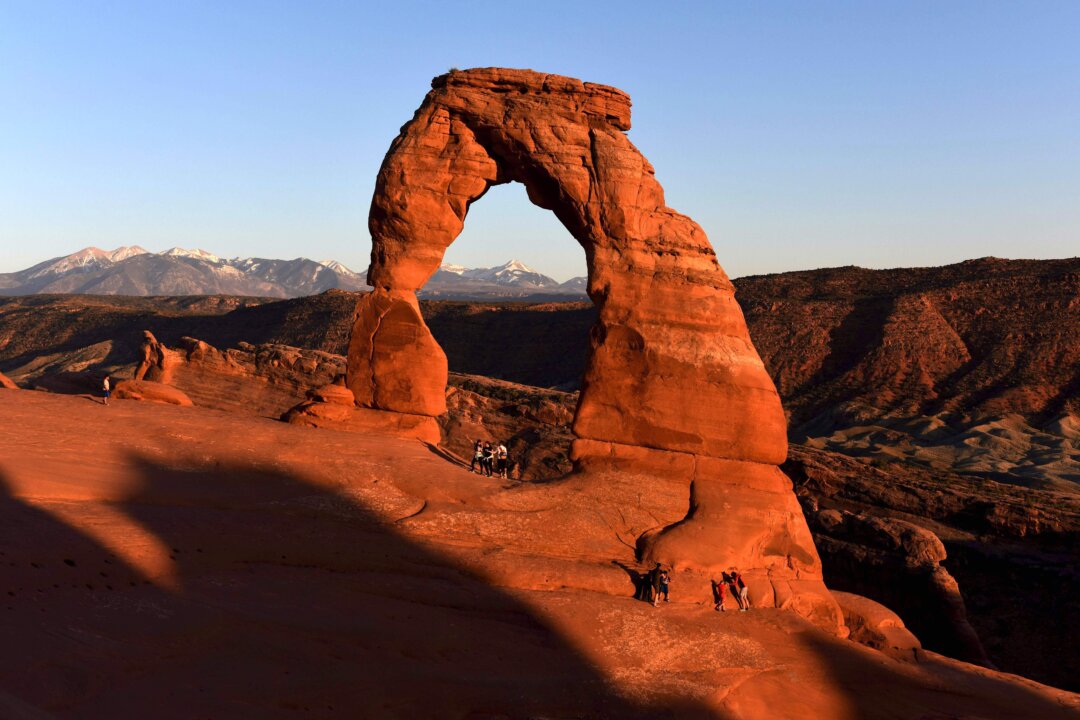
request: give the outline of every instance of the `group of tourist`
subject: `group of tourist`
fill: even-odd
[[[477,439],[474,445],[474,453],[470,467],[471,471],[490,477],[494,476],[508,478],[508,451],[506,445],[502,443],[495,445],[487,441]]]
[[[727,572],[721,572],[721,581],[711,580],[715,611],[726,611],[726,597],[728,593],[734,598],[740,611],[747,611],[750,607],[747,584],[737,568],[733,567]],[[639,577],[638,593],[637,598],[652,603],[656,608],[662,598],[664,602],[669,602],[669,586],[671,582],[671,573],[658,562],[653,569]]]
[[[658,606],[662,596],[665,602],[669,602],[669,585],[671,581],[670,572],[662,567],[661,563],[656,563],[656,567],[641,575],[636,575],[635,582],[637,589],[636,599],[642,600]]]
[[[741,574],[737,568],[733,567],[727,572],[721,572],[721,581],[711,580],[714,603],[714,609],[721,612],[726,611],[726,595],[728,591],[736,601],[740,611],[747,611],[750,606],[748,595],[748,588]]]

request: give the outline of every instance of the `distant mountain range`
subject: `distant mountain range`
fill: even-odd
[[[502,298],[509,299],[543,296],[585,296],[587,278],[577,277],[561,283],[528,267],[516,259],[496,267],[471,269],[459,265],[443,264],[419,293],[420,297],[431,299],[470,299],[477,300]]]
[[[109,251],[89,247],[67,256],[54,258],[17,272],[0,274],[0,295],[71,294],[150,296],[165,295],[238,295],[287,298],[317,294],[332,289],[356,291],[368,288],[365,276],[334,260],[315,261],[305,258],[286,260],[259,258],[223,258],[201,249],[173,248],[158,254],[134,245]],[[421,292],[419,296],[436,299],[460,299],[481,300],[534,298],[538,296],[584,296],[586,278],[574,278],[563,284],[529,268],[519,261],[512,260],[498,267],[471,269],[454,265],[442,265]]]

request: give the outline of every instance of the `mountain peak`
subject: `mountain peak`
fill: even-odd
[[[112,251],[105,253],[109,260],[113,262],[120,262],[134,256],[145,254],[149,254],[149,251],[139,246],[121,246]]]
[[[186,249],[178,247],[174,247],[159,254],[166,256],[194,258],[200,260],[213,263],[222,263],[222,259],[218,256],[202,249]]]
[[[89,246],[69,255],[46,261],[25,271],[30,279],[48,276],[60,275],[76,271],[89,271],[100,267],[113,265],[134,256],[147,253],[145,249],[138,246],[122,246],[110,251],[93,246]]]
[[[360,277],[360,274],[347,267],[343,263],[333,260],[322,260],[318,263],[335,272],[351,277]]]

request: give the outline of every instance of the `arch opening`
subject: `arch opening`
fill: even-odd
[[[448,357],[447,412],[438,418],[444,447],[471,462],[476,440],[505,445],[509,451],[507,477],[530,482],[555,479],[570,472],[571,427],[587,357],[589,333],[596,317],[596,308],[584,292],[584,281],[565,285],[565,281],[585,278],[587,270],[583,250],[553,214],[531,203],[521,183],[512,182],[493,187],[469,206],[463,230],[447,249],[443,264],[419,293],[421,313],[435,340]]]

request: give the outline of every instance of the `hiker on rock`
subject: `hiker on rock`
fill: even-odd
[[[661,570],[660,575],[660,583],[657,597],[662,594],[664,602],[669,602],[669,592],[670,574],[668,570]]]
[[[508,451],[504,443],[500,442],[500,443],[495,450],[496,466],[497,472],[500,477],[505,478],[507,477],[508,458]]]
[[[483,475],[483,444],[481,440],[477,439],[474,445],[474,451],[470,467],[470,472],[478,472]],[[479,464],[479,470],[476,469]]]
[[[493,471],[493,467],[494,451],[490,442],[485,441],[482,448],[482,454],[481,463],[482,473],[491,478]]]
[[[106,375],[103,380],[102,387],[103,405],[108,405],[109,397],[110,399],[111,389],[110,376]]]
[[[731,583],[733,590],[741,611],[748,611],[750,604],[748,597],[748,588],[741,574],[736,567],[732,567],[730,573]]]
[[[646,572],[639,574],[634,572],[632,576],[635,587],[635,599],[648,602],[651,602],[650,591],[651,593],[651,573]]]
[[[723,590],[728,591],[735,600],[739,609],[742,610],[743,606],[739,596],[739,591],[734,579],[733,575],[726,571],[721,573],[721,583],[724,587]]]
[[[726,593],[725,588],[727,584],[727,575],[723,572],[722,582],[717,582],[714,578],[711,582],[715,610],[721,612],[726,612],[726,607],[725,603],[726,597]]]
[[[662,581],[661,578],[662,572],[661,563],[657,562],[655,566],[649,573],[649,582],[651,590],[651,600],[655,608],[659,603],[659,598]]]

